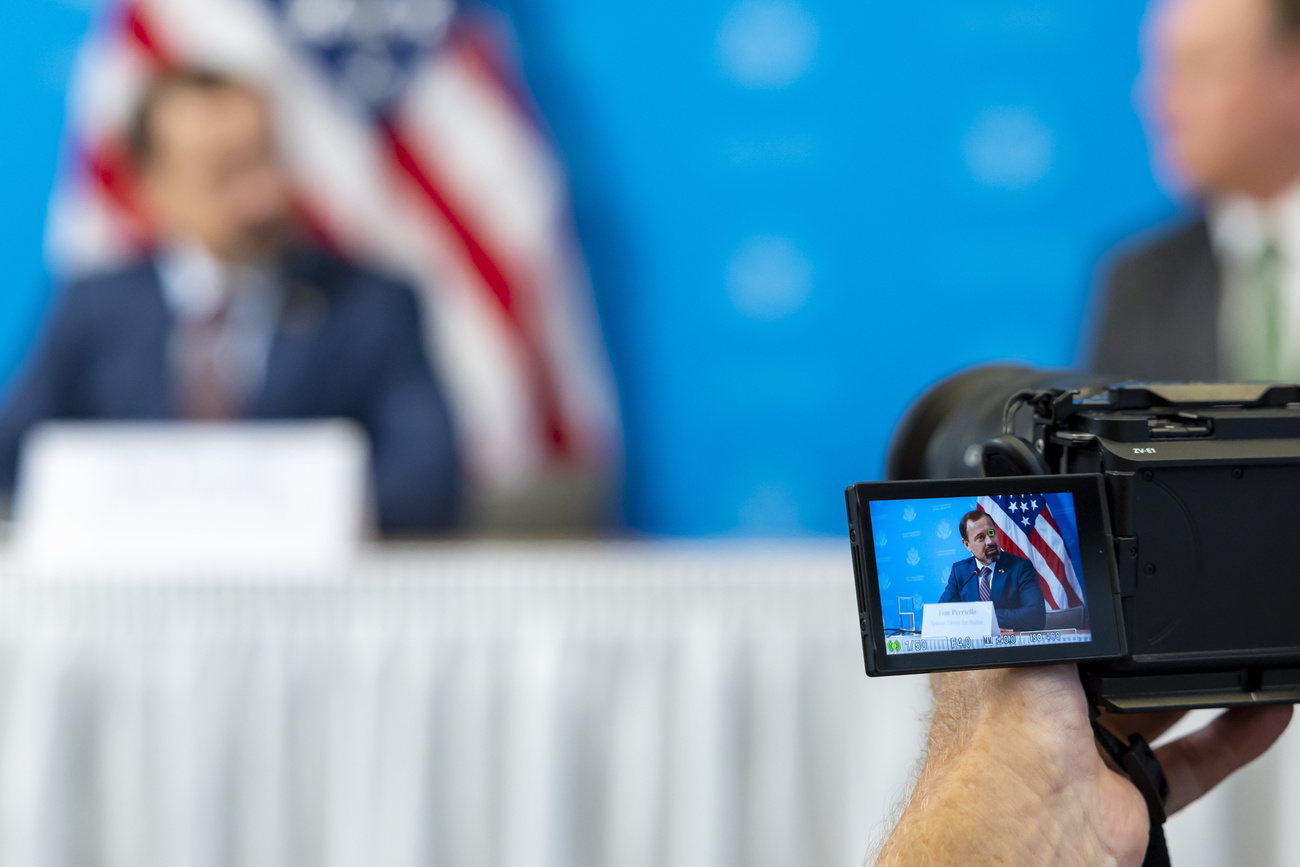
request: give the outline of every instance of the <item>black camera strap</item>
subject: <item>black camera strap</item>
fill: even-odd
[[[1096,706],[1090,706],[1090,722],[1096,739],[1109,756],[1123,769],[1146,801],[1150,823],[1149,841],[1142,867],[1171,867],[1163,827],[1167,814],[1166,810],[1169,794],[1169,785],[1158,759],[1145,739],[1139,734],[1131,734],[1127,744],[1099,722]]]

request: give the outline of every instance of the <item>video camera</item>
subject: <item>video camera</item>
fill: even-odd
[[[895,431],[887,462],[888,482],[853,484],[846,493],[866,669],[869,676],[1078,661],[1090,701],[1114,711],[1137,711],[1300,701],[1300,553],[1289,549],[1300,536],[1300,386],[1287,384],[1110,383],[1088,375],[1010,367],[984,367],[957,374],[930,389],[911,407]]]

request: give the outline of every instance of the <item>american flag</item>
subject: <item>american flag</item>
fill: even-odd
[[[564,177],[534,110],[508,63],[500,20],[459,12],[450,0],[114,0],[82,51],[72,88],[64,171],[51,203],[46,243],[54,271],[68,277],[134,257],[149,243],[149,231],[132,196],[131,172],[123,144],[126,121],[150,75],[182,63],[220,69],[261,84],[273,97],[302,220],[321,243],[408,275],[423,288],[432,354],[451,397],[472,483],[481,491],[518,489],[565,466],[608,472],[619,463],[621,434],[613,382],[571,222]]]
[[[1084,595],[1067,548],[1045,498],[1040,495],[1009,495],[977,498],[977,508],[989,514],[996,526],[998,546],[1004,550],[1029,560],[1034,566],[1047,605],[1052,611],[1084,605]]]

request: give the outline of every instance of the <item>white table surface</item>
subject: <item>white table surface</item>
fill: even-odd
[[[929,699],[923,678],[867,679],[863,673],[847,544],[458,544],[385,548],[330,576],[175,575],[139,581],[109,571],[40,582],[0,563],[0,865],[268,865],[700,865],[857,865],[883,830],[918,760]],[[1171,847],[1176,865],[1300,863],[1288,818],[1300,816],[1300,748],[1290,734],[1277,752],[1171,822]]]

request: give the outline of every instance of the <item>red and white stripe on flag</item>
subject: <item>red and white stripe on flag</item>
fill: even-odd
[[[571,226],[564,176],[548,142],[499,59],[495,29],[483,20],[452,19],[442,43],[420,65],[398,102],[378,119],[346,97],[315,58],[292,42],[266,0],[117,0],[83,48],[72,87],[66,151],[70,158],[54,193],[47,230],[47,251],[55,271],[69,277],[138,256],[150,232],[132,200],[129,168],[122,143],[127,119],[150,76],[172,65],[195,64],[226,70],[263,85],[275,100],[281,138],[303,220],[318,238],[342,251],[412,276],[424,292],[430,352],[449,391],[471,479],[483,492],[524,487],[556,463],[613,471],[621,451],[621,432],[614,387],[583,263]]]
[[[1070,557],[1055,520],[1045,505],[1027,532],[991,497],[978,497],[977,507],[991,516],[996,528],[998,545],[1004,550],[1028,560],[1033,564],[1047,605],[1052,611],[1081,606],[1084,595]]]

